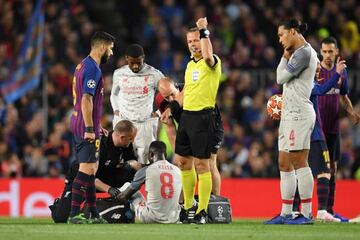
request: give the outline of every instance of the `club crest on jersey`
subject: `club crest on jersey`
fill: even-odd
[[[91,79],[87,81],[87,84],[88,88],[92,88],[91,89],[95,88],[96,84],[95,80]]]
[[[192,73],[192,79],[194,82],[198,80],[199,80],[200,71],[196,70],[195,69]]]
[[[296,66],[296,62],[297,63],[295,58],[293,57],[290,62],[290,64],[294,66],[295,64]]]

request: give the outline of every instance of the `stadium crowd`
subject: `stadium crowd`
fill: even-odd
[[[317,51],[320,41],[327,36],[333,36],[338,39],[342,58],[346,59],[349,73],[360,67],[360,7],[355,0],[336,1],[280,0],[271,1],[259,0],[230,0],[226,1],[214,0],[205,1],[195,0],[180,1],[170,0],[155,1],[145,0],[138,1],[124,0],[119,4],[116,0],[98,1],[86,1],[70,0],[60,1],[50,0],[45,3],[46,28],[45,37],[44,72],[41,86],[29,92],[13,104],[6,104],[0,95],[0,177],[60,177],[67,171],[73,158],[71,135],[69,129],[69,119],[72,109],[71,84],[75,67],[87,53],[90,37],[95,30],[105,30],[116,36],[118,41],[114,56],[102,69],[105,78],[103,127],[110,129],[113,116],[110,101],[113,71],[125,63],[122,55],[127,44],[137,42],[145,48],[145,61],[180,83],[183,82],[185,64],[189,58],[185,40],[185,30],[199,18],[206,15],[212,27],[210,30],[214,51],[222,59],[223,74],[217,102],[221,110],[225,131],[224,142],[218,153],[218,162],[222,177],[274,177],[278,176],[277,161],[277,143],[278,123],[268,118],[266,114],[266,101],[272,94],[281,92],[275,80],[275,68],[279,61],[282,51],[276,36],[276,27],[281,19],[291,16],[297,17],[308,23],[309,29],[306,38]],[[5,81],[19,50],[34,4],[32,0],[0,0],[0,83]],[[341,157],[338,174],[339,178],[360,178],[360,127],[354,127],[344,113],[340,120],[341,138]],[[356,109],[360,112],[359,92],[354,91],[355,82],[350,87],[350,97]],[[264,78],[258,79],[259,73],[263,73]]]

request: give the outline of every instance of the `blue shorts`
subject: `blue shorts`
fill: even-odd
[[[75,155],[76,159],[79,163],[95,163],[97,162],[99,158],[100,140],[98,139],[91,143],[77,136],[73,136],[74,148]]]
[[[339,134],[325,134],[326,142],[327,145],[329,150],[330,158],[331,162],[337,162],[339,161],[341,156],[340,153],[340,138]]]
[[[315,178],[318,174],[325,173],[330,173],[330,158],[326,143],[323,141],[312,141],[311,144],[309,154],[308,162],[314,176]]]

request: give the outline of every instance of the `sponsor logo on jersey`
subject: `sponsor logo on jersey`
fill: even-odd
[[[335,94],[339,94],[340,93],[340,89],[336,88],[332,88],[325,94],[331,95]]]
[[[143,87],[139,86],[124,86],[120,91],[124,94],[135,95],[139,94],[143,94]]]

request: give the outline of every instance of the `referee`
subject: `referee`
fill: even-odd
[[[184,206],[187,213],[187,218],[184,223],[198,223],[203,224],[207,222],[207,209],[212,187],[212,179],[210,169],[210,161],[212,140],[214,136],[216,126],[215,111],[215,104],[221,73],[221,61],[217,56],[213,54],[212,44],[209,38],[208,23],[206,18],[200,18],[196,23],[197,27],[189,30],[186,35],[188,47],[192,57],[187,66],[185,73],[185,78],[183,108],[184,110],[179,123],[179,127],[176,135],[175,150],[177,160],[181,163],[183,189],[184,195]],[[198,186],[199,204],[196,213],[194,212],[195,206],[193,206],[197,174],[199,181]]]

